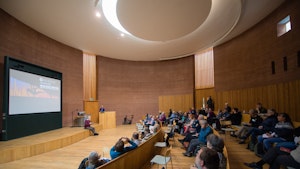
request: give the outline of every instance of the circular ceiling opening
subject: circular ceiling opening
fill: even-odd
[[[156,41],[166,41],[180,38],[194,31],[205,21],[209,14],[211,9],[212,4],[212,0],[191,0],[187,1],[179,0],[150,0],[152,1],[144,0],[122,0],[117,2],[117,14],[119,21],[124,28],[134,36],[147,40]]]

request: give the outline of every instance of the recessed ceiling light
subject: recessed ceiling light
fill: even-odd
[[[96,15],[95,13],[96,17],[100,18],[101,16],[100,12],[96,11]]]

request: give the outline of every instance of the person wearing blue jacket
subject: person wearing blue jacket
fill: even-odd
[[[200,147],[205,146],[207,142],[206,138],[209,134],[213,133],[212,129],[209,126],[206,120],[200,120],[200,122],[201,128],[199,133],[198,134],[198,138],[194,139],[192,139],[190,143],[186,152],[182,154],[185,156],[191,157],[194,151],[197,147],[199,145]]]
[[[116,144],[112,147],[110,151],[110,155],[112,160],[125,153],[134,149],[138,147],[137,144],[132,141],[128,138],[127,137],[123,137],[119,139]],[[125,146],[125,144],[126,144],[128,143],[132,146]]]

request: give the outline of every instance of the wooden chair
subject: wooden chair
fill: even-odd
[[[164,155],[165,156],[159,155],[155,155],[150,162],[151,162],[152,165],[153,163],[158,165],[158,167],[159,169],[159,165],[164,165],[166,169],[167,169],[167,165],[170,160],[171,164],[172,169],[173,169],[172,159],[171,152],[172,146],[169,146],[171,147],[167,149]]]

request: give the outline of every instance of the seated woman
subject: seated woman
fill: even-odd
[[[129,138],[125,137],[121,137],[117,142],[111,149],[110,151],[110,155],[112,160],[123,154],[136,148],[137,148],[137,144],[130,140]],[[127,143],[132,144],[129,146],[125,146]]]
[[[277,143],[289,141],[293,141],[293,126],[290,118],[288,114],[286,113],[281,113],[277,115],[278,122],[275,126],[273,131],[271,132],[267,132],[264,134],[257,137],[259,143],[263,143],[263,146],[266,151],[274,144],[272,143]]]

